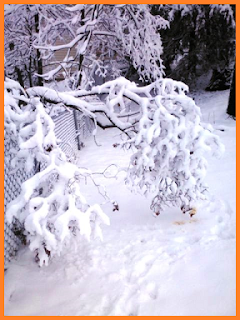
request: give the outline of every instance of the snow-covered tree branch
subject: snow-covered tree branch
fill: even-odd
[[[145,87],[139,87],[124,78],[120,78],[89,90],[81,90],[73,92],[58,92],[54,90],[41,87],[30,88],[25,92],[17,83],[7,79],[5,85],[5,130],[16,138],[19,148],[13,161],[14,167],[20,162],[24,163],[27,170],[31,170],[35,159],[40,163],[44,164],[46,168],[27,181],[23,184],[21,193],[10,205],[7,212],[8,222],[15,216],[24,223],[31,250],[36,250],[41,264],[48,263],[49,255],[53,256],[61,252],[63,244],[69,239],[71,232],[78,230],[89,238],[91,233],[90,219],[95,221],[94,228],[100,234],[99,223],[109,223],[108,219],[98,205],[90,206],[86,203],[78,183],[92,174],[87,170],[78,168],[74,164],[67,162],[65,156],[58,146],[54,133],[54,125],[51,119],[44,110],[43,101],[74,107],[92,118],[97,123],[98,112],[104,113],[110,121],[112,125],[127,133],[126,141],[115,144],[134,149],[134,153],[131,158],[126,182],[135,190],[139,190],[145,194],[150,193],[154,195],[151,208],[157,216],[167,204],[181,207],[183,212],[190,210],[196,205],[199,200],[206,199],[206,187],[204,182],[207,166],[204,153],[209,152],[218,157],[224,149],[217,136],[213,134],[211,126],[203,126],[200,121],[200,110],[192,99],[186,95],[188,88],[185,84],[168,79],[162,79]],[[88,95],[99,94],[106,94],[106,104],[95,105],[82,99]],[[23,102],[24,106],[18,107],[18,101]]]
[[[16,143],[18,147],[15,151],[15,156],[12,162],[12,166],[16,167],[20,164],[24,166],[28,172],[32,169],[36,160],[43,168],[41,171],[36,173],[33,177],[23,183],[20,195],[8,205],[6,216],[10,224],[14,216],[24,225],[26,237],[31,249],[35,253],[40,265],[47,264],[50,257],[60,253],[65,245],[70,242],[71,237],[79,233],[90,239],[91,234],[102,237],[101,231],[100,227],[101,223],[109,224],[109,219],[98,204],[90,205],[86,202],[81,190],[80,183],[90,177],[91,179],[91,174],[87,169],[82,169],[67,161],[66,157],[59,147],[54,132],[54,124],[38,97],[29,99],[20,85],[11,80],[6,79],[5,86],[5,106],[4,110],[5,120],[5,136],[15,139]],[[20,108],[18,104],[20,100],[25,103]]]
[[[5,64],[5,72],[7,76],[16,80],[24,87],[26,87],[43,84],[43,79],[36,74],[42,74],[42,61],[39,50],[33,47],[33,43],[36,39],[39,27],[39,16],[38,11],[35,5],[12,5],[5,5],[4,10],[4,42]]]
[[[135,188],[140,189],[145,194],[151,192],[156,194],[153,200],[152,209],[157,213],[162,210],[165,205],[175,205],[181,207],[185,211],[195,205],[197,200],[206,198],[207,188],[204,183],[204,179],[207,166],[204,154],[211,151],[214,156],[219,156],[224,148],[217,136],[212,133],[213,130],[210,125],[206,127],[200,121],[201,114],[193,99],[186,95],[188,88],[185,84],[169,79],[161,79],[145,87],[140,87],[124,78],[119,78],[88,90],[81,90],[63,93],[56,93],[53,89],[33,88],[27,90],[28,94],[47,98],[56,103],[61,101],[66,105],[74,106],[83,112],[90,112],[93,118],[99,125],[98,113],[104,113],[112,124],[106,127],[117,127],[128,135],[126,139],[121,145],[134,148],[134,154],[131,158],[127,181]],[[106,94],[105,104],[94,105],[81,99],[92,94]]]
[[[48,80],[52,80],[60,71],[64,73],[65,77],[70,75],[68,70],[74,70],[78,72],[78,77],[87,77],[89,83],[91,77],[95,72],[103,77],[115,77],[120,75],[120,69],[129,62],[126,58],[128,57],[142,80],[148,81],[161,78],[164,73],[164,69],[161,58],[162,51],[162,47],[160,35],[158,31],[162,28],[168,27],[168,22],[159,16],[152,16],[148,5],[80,5],[70,6],[58,5],[53,8],[43,5],[38,7],[40,19],[40,29],[37,40],[35,42],[35,48],[41,50],[43,59],[48,60],[54,57],[54,53],[60,50],[65,50],[65,54],[62,62],[42,76]],[[85,88],[87,84],[81,86]],[[77,87],[80,84],[78,80]]]
[[[5,82],[5,127],[6,139],[13,139],[17,147],[11,165],[16,168],[22,166],[29,172],[38,162],[41,166],[42,170],[22,184],[21,194],[8,206],[7,218],[10,223],[15,216],[24,224],[27,239],[31,250],[35,251],[41,265],[48,263],[49,257],[60,253],[65,245],[70,242],[71,236],[79,233],[89,238],[92,233],[101,236],[100,223],[109,224],[109,220],[99,205],[89,205],[84,198],[81,182],[93,178],[89,170],[80,168],[69,161],[59,147],[54,131],[54,123],[46,110],[46,106],[74,109],[92,119],[95,125],[92,135],[97,135],[97,128],[117,128],[124,134],[124,138],[113,145],[132,150],[133,154],[129,160],[126,182],[132,189],[153,197],[151,208],[157,216],[165,206],[173,205],[192,215],[198,202],[207,198],[207,187],[204,180],[207,168],[205,156],[207,152],[219,157],[225,149],[211,127],[201,122],[201,112],[194,100],[187,95],[188,87],[185,83],[163,77],[164,69],[161,57],[163,50],[159,31],[168,27],[168,22],[159,15],[152,15],[149,5],[76,5],[14,5],[5,6],[6,17],[6,31],[9,36],[6,42],[7,72],[16,56],[16,52],[11,56],[12,46],[10,40],[10,35],[14,27],[14,14],[22,12],[28,20],[28,29],[20,28],[22,21],[19,16],[14,33],[14,45],[19,45],[20,65],[13,64],[18,76],[18,83],[7,78]],[[41,70],[42,59],[49,68],[44,75],[38,72],[38,80],[43,78],[51,82],[62,72],[67,90],[54,89],[46,86],[35,86],[30,76],[33,70]],[[140,79],[149,85],[140,86],[122,76],[124,68],[133,65]],[[106,79],[114,79],[97,86],[93,86],[95,74]],[[25,68],[25,73],[19,69],[25,56],[29,57],[31,66]],[[29,74],[29,88],[23,88],[22,74]],[[186,15],[188,6],[172,7]],[[61,61],[56,61],[56,55],[60,52],[64,53]],[[100,97],[99,103],[93,103],[89,97]],[[226,7],[222,6],[223,14]],[[98,190],[98,184],[94,183]]]

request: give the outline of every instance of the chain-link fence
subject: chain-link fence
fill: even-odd
[[[65,153],[69,159],[74,159],[76,155],[77,150],[79,150],[79,138],[76,133],[77,128],[76,126],[75,115],[75,111],[70,111],[72,112],[65,112],[60,114],[60,115],[52,117],[53,120],[55,124],[55,133],[57,138],[61,140],[60,144],[59,144],[61,148]]]
[[[16,170],[12,168],[11,163],[13,156],[11,149],[16,150],[16,146],[14,141],[6,138],[4,141],[4,213],[8,203],[15,199],[19,194],[21,190],[21,183],[25,181],[35,174],[36,167],[29,173],[22,169]],[[16,218],[11,225],[5,219],[4,224],[4,268],[7,264],[16,253],[21,243],[20,236],[20,231],[22,227],[20,223]]]
[[[94,123],[89,117],[85,116],[80,112],[76,111],[71,112],[65,111],[57,116],[53,116],[52,118],[55,124],[55,133],[57,138],[61,141],[60,146],[67,156],[69,160],[75,161],[77,150],[80,150],[83,145],[83,140],[90,135],[94,127]],[[23,169],[14,170],[11,166],[11,160],[13,156],[11,149],[16,149],[16,146],[12,140],[6,139],[9,137],[5,137],[4,144],[4,213],[8,203],[15,199],[21,193],[21,183],[25,181],[35,174],[39,169],[39,165],[36,164],[36,166],[29,174]],[[15,255],[21,244],[23,238],[22,235],[23,227],[16,218],[10,226],[5,219],[4,226],[4,268],[6,268],[8,264]]]

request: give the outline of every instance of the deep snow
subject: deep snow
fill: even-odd
[[[106,189],[111,198],[117,200],[120,211],[112,211],[111,204],[102,204],[111,221],[110,227],[103,226],[104,242],[94,238],[89,244],[84,238],[78,238],[73,246],[65,251],[64,255],[53,260],[48,267],[39,268],[34,261],[32,253],[25,247],[20,251],[16,260],[11,263],[5,275],[5,315],[61,316],[82,315],[197,315],[234,316],[236,305],[235,297],[236,277],[235,247],[236,203],[236,155],[235,122],[225,114],[229,90],[219,92],[201,92],[192,94],[202,111],[202,121],[211,123],[227,149],[222,159],[210,159],[207,180],[211,194],[211,201],[199,205],[197,214],[192,218],[182,214],[179,208],[169,208],[157,217],[153,216],[150,209],[151,198],[145,198],[140,195],[131,193],[124,184],[125,172],[120,170],[128,165],[129,153],[112,146],[120,138],[117,130],[102,131],[98,129],[97,141],[102,147],[97,147],[92,137],[83,143],[87,146],[79,152],[79,165],[93,170],[96,183],[106,184]],[[89,203],[105,202],[91,182],[82,187]],[[105,174],[113,177],[106,179],[100,174],[107,166],[116,163],[119,171],[115,179],[116,167],[110,167]]]

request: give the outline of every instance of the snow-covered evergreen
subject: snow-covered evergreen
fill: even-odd
[[[223,90],[230,87],[231,81],[231,73],[234,68],[235,56],[235,5],[225,4],[226,5],[212,4],[208,5],[190,4],[173,4],[171,5],[152,5],[152,14],[159,14],[169,21],[171,27],[161,31],[161,35],[164,46],[164,50],[162,57],[164,62],[166,75],[174,79],[183,81],[193,88],[199,83],[200,78],[204,73],[206,78],[204,86],[210,91],[219,90]]]

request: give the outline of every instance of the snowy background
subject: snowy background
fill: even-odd
[[[132,193],[124,184],[125,172],[120,170],[128,165],[130,153],[121,149],[113,148],[113,144],[119,140],[119,133],[118,129],[104,130],[98,129],[97,142],[102,147],[97,147],[91,136],[85,143],[86,147],[78,152],[79,166],[91,169],[94,173],[95,182],[105,185],[110,196],[119,203],[119,211],[112,211],[110,204],[102,205],[111,220],[111,226],[103,226],[103,243],[98,238],[89,242],[83,237],[76,239],[75,245],[65,251],[61,257],[53,259],[48,267],[39,268],[28,248],[23,248],[5,273],[5,315],[30,316],[91,316],[95,315],[142,316],[146,315],[157,316],[165,315],[178,316],[234,316],[236,307],[235,295],[236,287],[235,235],[236,219],[236,153],[236,122],[226,115],[229,90],[215,92],[196,92],[192,94],[202,113],[202,121],[213,125],[215,133],[219,135],[226,148],[225,153],[221,159],[208,159],[209,165],[207,180],[212,201],[200,204],[196,215],[192,218],[181,213],[180,209],[170,208],[161,213],[158,217],[154,217],[150,209],[151,199]],[[89,181],[82,189],[89,203],[105,202]],[[105,178],[100,173],[113,163],[117,164],[119,173],[113,165],[108,171],[110,178]]]

